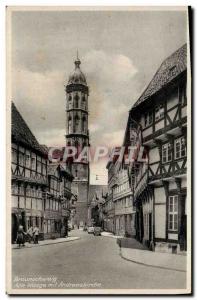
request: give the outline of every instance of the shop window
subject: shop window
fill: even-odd
[[[175,140],[175,159],[178,159],[186,156],[186,142],[184,137],[182,137]]]
[[[172,196],[169,196],[168,203],[168,229],[173,231],[177,231],[178,229],[178,196],[176,195]]]
[[[166,163],[171,161],[172,159],[172,147],[171,143],[168,143],[162,146],[162,163]]]

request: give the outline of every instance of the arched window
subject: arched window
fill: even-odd
[[[79,130],[79,119],[78,115],[76,115],[74,120],[74,124],[75,132],[78,132]]]
[[[71,128],[72,124],[71,115],[68,120],[68,134],[72,133],[71,132]]]
[[[83,109],[86,109],[86,100],[85,95],[83,95],[82,100],[82,105]]]
[[[77,93],[75,96],[75,108],[78,108],[79,106],[79,97]]]
[[[82,119],[82,132],[85,132],[86,130],[86,120],[85,115]]]

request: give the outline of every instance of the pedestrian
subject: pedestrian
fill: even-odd
[[[33,241],[33,226],[30,226],[30,227],[27,232],[29,244],[30,243]]]
[[[40,229],[36,226],[35,226],[33,231],[34,237],[34,244],[38,244],[39,230]]]
[[[20,224],[17,232],[17,237],[16,241],[18,245],[19,249],[20,248],[22,244],[23,248],[25,245],[25,232],[24,232],[22,224],[21,226]]]

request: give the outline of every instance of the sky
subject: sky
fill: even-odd
[[[74,69],[74,62],[78,50],[81,63],[81,69],[85,75],[90,90],[89,101],[89,120],[90,142],[93,147],[101,145],[118,146],[122,144],[128,116],[128,111],[140,96],[165,58],[169,56],[187,41],[186,13],[182,11],[72,11],[57,10],[59,11],[15,11],[12,15],[11,79],[12,98],[23,117],[40,143],[49,146],[64,146],[66,133],[65,90],[69,75]],[[97,163],[91,163],[90,184],[107,184],[106,160],[102,160]]]

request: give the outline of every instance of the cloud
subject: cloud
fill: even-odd
[[[53,143],[62,145],[65,141],[65,136],[64,138],[66,128],[65,123],[65,103],[64,80],[64,74],[60,72],[37,73],[26,69],[19,69],[17,68],[13,70],[12,81],[12,98],[24,118],[33,132],[39,139],[41,143],[52,145]]]
[[[130,89],[133,79],[137,73],[137,69],[129,58],[121,54],[114,54],[93,50],[81,58],[82,63],[81,67],[86,77],[90,89],[89,104],[89,124],[91,144],[94,148],[98,145],[106,145],[110,147],[122,144],[130,103]],[[19,110],[38,139],[40,143],[50,146],[63,146],[65,143],[65,137],[66,131],[65,96],[64,85],[69,75],[72,70],[68,70],[66,75],[62,69],[51,71],[51,70],[40,72],[17,66],[13,71],[12,99],[16,104]],[[101,169],[99,161],[93,168]]]

